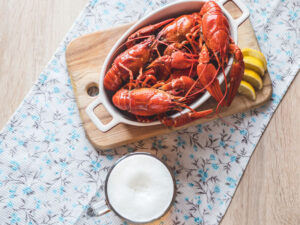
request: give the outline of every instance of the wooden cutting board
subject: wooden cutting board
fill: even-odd
[[[85,110],[88,105],[96,98],[90,95],[96,94],[95,90],[97,90],[100,70],[106,56],[114,44],[119,38],[132,24],[128,24],[110,29],[97,32],[86,35],[73,40],[68,46],[66,52],[66,60],[76,99],[85,131],[87,136],[96,149],[103,150],[144,139],[154,136],[171,132],[175,130],[202,123],[212,120],[217,118],[203,118],[179,128],[167,128],[161,125],[146,127],[138,127],[124,124],[120,124],[114,127],[110,130],[104,133],[98,130],[86,114]],[[269,100],[272,94],[272,89],[271,80],[267,71],[262,81],[264,85],[263,90],[257,91],[257,97],[256,101],[252,101],[241,95],[237,95],[232,104],[229,108],[224,107],[219,114],[222,117],[241,112],[263,105]],[[248,47],[250,48],[259,49],[257,41],[251,24],[249,18],[238,28],[238,44],[240,48]],[[96,114],[102,122],[109,122],[111,117],[102,105],[94,109]],[[239,17],[240,11],[233,3],[229,2],[224,6],[231,14],[235,18]],[[200,107],[199,110],[211,108],[216,106],[216,102],[210,98],[205,105]]]

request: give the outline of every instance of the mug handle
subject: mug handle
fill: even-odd
[[[94,110],[98,105],[103,104],[100,98],[101,97],[97,97],[93,102],[89,104],[85,111],[92,121],[100,131],[105,132],[109,130],[113,127],[120,123],[120,121],[113,116],[111,112],[109,112],[112,116],[113,118],[109,123],[105,124],[102,123],[96,115],[95,116]]]
[[[91,204],[87,211],[87,215],[94,217],[95,216],[101,216],[111,211],[107,205],[106,201],[104,200],[100,201],[96,201],[96,202]]]
[[[242,14],[239,18],[235,19],[234,20],[237,26],[237,27],[241,25],[249,16],[250,14],[248,9],[244,3],[239,0],[219,0],[218,3],[223,6],[226,2],[231,1],[241,10]]]

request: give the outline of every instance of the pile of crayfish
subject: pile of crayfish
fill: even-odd
[[[141,28],[127,38],[125,50],[117,56],[104,78],[104,88],[112,94],[112,102],[117,108],[133,115],[137,121],[144,122],[159,120],[165,125],[174,127],[181,126],[196,119],[207,116],[218,110],[220,106],[230,106],[236,94],[244,73],[244,65],[243,56],[240,49],[231,38],[228,20],[217,3],[213,1],[209,1],[204,4],[199,12],[183,15]],[[198,112],[190,108],[190,104],[202,95],[207,90],[218,103],[217,109],[210,109]],[[224,70],[228,63],[229,55],[233,55],[234,61],[227,81]],[[191,109],[188,113],[182,114],[175,118],[170,118],[171,114],[184,108]],[[217,78],[219,73],[223,73],[226,87],[222,89]]]

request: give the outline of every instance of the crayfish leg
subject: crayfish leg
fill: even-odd
[[[156,117],[144,116],[135,115],[137,121],[139,122],[148,123],[152,122],[156,120]]]
[[[134,79],[133,72],[123,64],[121,63],[119,63],[120,67],[121,67],[126,70],[129,74],[129,90],[131,90],[133,82],[133,77]]]
[[[153,71],[149,70],[144,73],[143,73],[142,69],[143,69],[141,66],[140,71],[140,72],[138,76],[135,81],[138,87],[151,87],[152,85],[157,83],[157,79],[156,78],[153,74]]]

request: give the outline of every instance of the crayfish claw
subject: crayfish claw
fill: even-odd
[[[229,48],[230,52],[234,55],[234,59],[235,61],[233,64],[229,75],[230,79],[230,86],[227,101],[227,106],[230,106],[238,90],[240,84],[243,77],[245,65],[243,60],[243,56],[241,51],[239,47],[237,45],[231,44],[230,43]]]
[[[174,118],[166,117],[162,118],[161,121],[165,126],[170,127],[179,127],[189,123],[196,120],[204,117],[212,113],[213,111],[213,109],[207,109],[209,110],[205,110],[198,112],[189,112],[181,115],[173,119]]]
[[[143,38],[147,38],[149,35],[153,34],[156,30],[165,25],[173,21],[175,19],[173,18],[151,25],[149,25],[138,30],[134,33],[128,37],[126,44],[127,48],[129,48],[135,45],[137,39]]]

